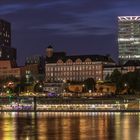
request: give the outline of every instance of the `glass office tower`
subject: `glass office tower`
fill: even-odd
[[[126,61],[131,60],[140,60],[140,16],[119,16],[118,19],[118,39],[119,55],[119,60],[120,64],[124,64]]]

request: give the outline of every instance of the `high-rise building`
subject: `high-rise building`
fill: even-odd
[[[2,80],[6,78],[7,77],[13,76],[17,78],[20,78],[21,74],[21,70],[18,66],[17,68],[16,59],[16,49],[11,47],[11,24],[8,22],[4,20],[0,19],[0,80]]]
[[[10,47],[11,45],[11,24],[8,22],[4,20],[1,20],[0,18],[0,46],[3,47]]]
[[[8,22],[4,20],[0,19],[0,60],[8,60],[15,61],[16,59],[16,49],[11,47],[11,24]]]
[[[119,16],[118,19],[118,28],[119,26],[118,31],[119,29],[118,34],[118,39],[119,55],[119,60],[120,64],[124,64],[126,61],[131,60],[140,60],[140,16]]]

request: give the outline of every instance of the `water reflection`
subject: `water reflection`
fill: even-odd
[[[134,113],[83,113],[36,113],[38,114],[30,113],[1,113],[0,116],[0,140],[86,140],[84,139],[91,140],[130,140],[134,139],[135,140],[139,140],[140,138],[140,114],[138,113],[134,114]]]

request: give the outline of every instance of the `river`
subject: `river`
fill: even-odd
[[[32,113],[0,113],[0,140],[140,140],[140,113],[36,113],[38,114]]]

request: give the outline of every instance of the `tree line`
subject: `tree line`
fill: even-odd
[[[116,93],[120,93],[125,90],[127,92],[125,93],[132,94],[133,94],[140,91],[140,70],[136,70],[132,72],[124,73],[124,74],[119,71],[116,68],[112,73],[111,75],[107,75],[105,79],[107,81],[111,81],[109,82],[115,83],[116,87]]]

